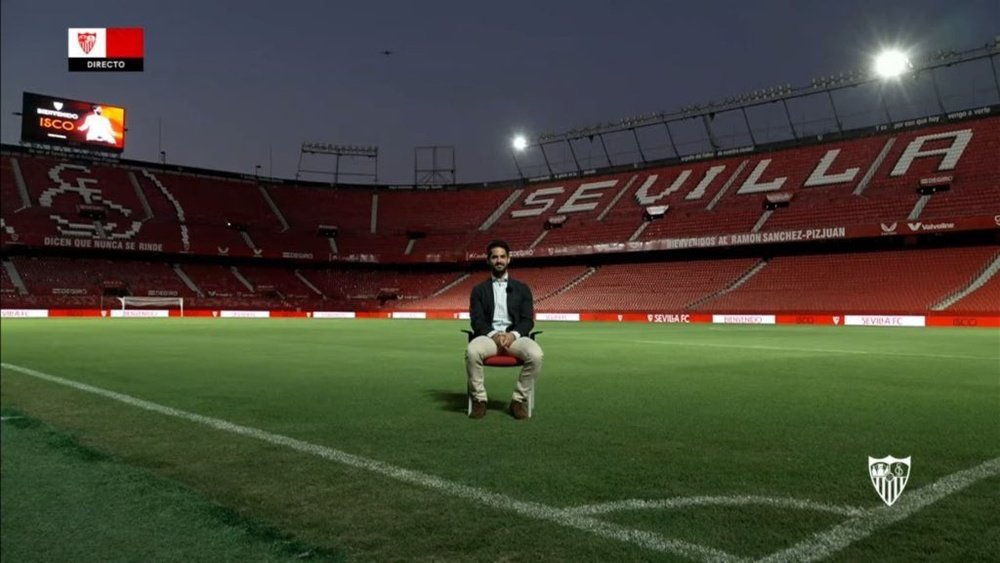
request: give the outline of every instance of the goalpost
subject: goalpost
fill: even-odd
[[[125,311],[127,307],[179,307],[181,317],[184,317],[184,301],[183,297],[151,297],[126,296],[117,298],[121,304],[121,310]]]

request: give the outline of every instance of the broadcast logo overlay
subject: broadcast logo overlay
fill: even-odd
[[[144,28],[68,28],[68,70],[84,72],[132,72],[143,71],[144,61]]]

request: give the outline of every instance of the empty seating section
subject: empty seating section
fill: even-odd
[[[379,196],[378,213],[378,234],[383,235],[405,235],[407,230],[413,228],[419,229],[428,235],[444,235],[417,240],[422,252],[455,252],[462,249],[470,237],[511,192],[508,188],[471,188],[460,190],[401,190],[384,193]]]
[[[1000,175],[997,162],[1000,154],[1000,118],[981,121],[975,129],[975,142],[971,142],[962,157],[960,166],[953,176],[953,182],[948,191],[938,192],[932,195],[919,218],[925,220],[967,216],[972,215],[993,215],[1000,211]]]
[[[496,224],[486,232],[476,231],[466,246],[466,251],[471,254],[481,255],[485,260],[486,245],[496,239],[505,240],[510,246],[513,253],[522,252],[528,249],[534,241],[543,231],[544,219],[533,218],[535,219],[523,219],[515,224],[507,223],[503,225]]]
[[[441,288],[456,277],[455,273],[445,272],[407,272],[379,269],[334,270],[302,270],[301,273],[312,283],[326,295],[354,299],[375,299],[384,290],[393,289],[402,300],[411,300],[426,296]]]
[[[425,311],[432,310],[467,310],[469,306],[469,299],[472,288],[485,279],[487,274],[483,273],[474,273],[461,282],[450,288],[439,295],[434,296],[432,291],[426,298],[416,301],[400,303],[399,308]],[[454,274],[441,288],[459,278],[460,274]]]
[[[116,261],[113,270],[108,276],[114,276],[114,279],[123,282],[128,294],[134,296],[169,297],[178,297],[191,298],[197,295],[181,279],[170,264],[161,262]]]
[[[265,295],[276,293],[286,300],[317,300],[321,298],[300,279],[295,275],[294,270],[286,268],[267,266],[239,265],[238,270],[251,284],[254,288],[254,292],[260,295]]]
[[[13,257],[31,295],[19,296],[6,272],[0,273],[0,290],[6,302],[91,307],[105,291],[104,280],[122,281],[131,295],[178,295],[206,307],[302,308],[405,308],[413,310],[465,310],[471,287],[487,275],[481,261],[487,242],[504,238],[515,253],[514,275],[532,284],[540,311],[677,311],[689,309],[723,312],[828,311],[891,312],[924,311],[967,285],[996,251],[996,246],[811,256],[777,256],[733,292],[707,300],[748,272],[758,258],[700,260],[604,266],[565,293],[553,294],[587,271],[586,266],[522,267],[519,258],[573,255],[572,247],[624,243],[636,233],[638,242],[750,232],[758,223],[762,231],[882,225],[906,221],[918,202],[926,203],[916,220],[926,223],[1000,214],[1000,117],[880,133],[847,140],[594,176],[456,189],[403,189],[277,184],[264,189],[289,225],[285,229],[256,182],[221,174],[200,174],[45,156],[6,147],[0,157],[3,245],[58,247],[76,253],[78,239],[109,239],[162,245],[122,248],[94,243],[91,247],[111,252],[132,249],[163,253],[161,262],[122,252],[122,260]],[[998,311],[996,278],[950,307],[948,311]],[[245,287],[225,265],[198,262],[197,256],[218,262],[252,257],[289,262],[238,267],[258,292]],[[774,210],[762,225],[766,195],[775,192],[791,193],[791,205]],[[206,295],[198,298],[167,265],[179,255],[183,268]],[[951,187],[920,200],[920,181],[932,178]],[[32,206],[23,209],[12,161],[21,169]],[[643,211],[650,205],[669,205],[664,217],[644,224]],[[436,297],[430,296],[472,268],[474,274]],[[87,198],[104,207],[102,219],[87,215]],[[427,262],[453,263],[451,271],[427,272]],[[338,228],[334,244],[317,230],[321,224]],[[319,296],[292,273],[296,267],[322,292]],[[563,226],[545,230],[549,218],[565,215]],[[150,218],[133,183],[149,203]],[[385,300],[392,288],[399,300]]]
[[[253,256],[252,250],[239,231],[221,224],[187,223],[187,228],[191,243],[191,252],[202,255],[231,256]],[[176,241],[176,236],[170,237]]]
[[[16,211],[22,207],[22,201],[17,185],[10,154],[2,154],[0,157],[0,199],[4,203],[0,209],[5,220]]]
[[[178,221],[177,209],[174,202],[169,199],[167,193],[176,198],[163,183],[161,178],[166,177],[161,171],[140,169],[135,171],[135,177],[147,200],[156,219],[162,221],[168,220],[172,222]],[[161,186],[169,191],[165,194]],[[153,178],[148,177],[147,174],[151,174]],[[184,211],[183,205],[180,210]],[[184,219],[187,220],[187,214]]]
[[[535,267],[512,267],[510,276],[526,283],[531,287],[534,298],[540,308],[543,299],[565,286],[586,272],[585,266],[559,266],[539,268]],[[489,274],[485,267],[474,272],[467,278],[439,295],[416,301],[404,306],[403,308],[421,310],[464,310],[468,308],[470,292],[475,285],[487,279]],[[459,273],[452,273],[438,285],[435,290],[442,288],[459,277]],[[433,291],[426,294],[430,295]]]
[[[145,213],[128,177],[128,171],[122,168],[80,163],[65,162],[46,158],[31,157],[17,159],[33,204],[45,208],[49,214],[56,213],[71,221],[88,222],[78,216],[78,204],[104,205],[108,221],[121,221],[125,216],[130,220],[141,220],[145,218]]]
[[[539,248],[552,248],[570,246],[621,242],[627,240],[642,221],[642,208],[635,203],[633,195],[638,185],[637,180],[646,176],[640,174],[630,173],[576,182],[567,184],[566,201],[559,201],[559,207],[553,206],[557,211],[567,204],[575,192],[586,184],[602,181],[615,182],[607,188],[591,188],[579,193],[586,196],[601,194],[600,199],[592,198],[582,199],[570,205],[574,206],[597,203],[590,211],[566,213],[567,221],[559,228],[552,229],[539,244]],[[627,186],[628,190],[616,202],[615,199]]]
[[[271,198],[280,210],[292,229],[315,233],[318,225],[337,226],[341,231],[364,232],[370,231],[372,197],[372,190],[362,189],[322,187],[268,186],[267,190]]]
[[[201,291],[205,297],[220,297],[247,296],[252,294],[252,290],[241,283],[228,266],[209,264],[192,264],[180,265],[183,271]]]
[[[115,263],[107,260],[89,259],[14,257],[12,260],[29,292],[38,299],[39,303],[47,307],[97,307],[103,292],[102,281],[114,271]]]
[[[4,296],[13,295],[18,293],[17,289],[10,277],[6,269],[0,265],[0,295]]]
[[[280,225],[277,218],[269,207],[255,184],[249,181],[219,177],[214,178],[169,172],[157,172],[156,176],[163,185],[182,206],[188,223],[202,223],[212,225],[223,225],[227,222],[239,223],[251,227],[259,227],[265,229],[278,229]]]
[[[539,308],[549,311],[681,311],[697,300],[729,286],[754,265],[758,260],[750,258],[737,259],[614,265],[603,266],[593,275],[569,291],[541,302]]]
[[[768,265],[735,290],[700,306],[700,310],[723,312],[827,311],[879,313],[900,313],[929,310],[933,305],[969,284],[997,252],[996,246],[876,252],[836,255],[822,255],[773,258]]]
[[[790,206],[776,209],[761,230],[772,231],[872,223],[885,219],[904,219],[917,201],[915,190],[891,190],[873,183],[866,183],[862,195],[853,195],[873,167],[882,173],[891,168],[892,158],[883,158],[881,166],[877,166],[878,156],[889,141],[884,137],[874,137],[786,151],[771,155],[772,162],[762,181],[783,177],[788,178],[779,191],[793,194]],[[762,212],[766,194],[755,194],[755,206]]]
[[[734,194],[739,186],[738,182],[749,174],[744,159],[727,159],[681,164],[654,170],[640,178],[632,192],[626,207],[619,204],[619,212],[630,208],[629,215],[640,219],[645,207],[668,205],[668,209],[662,218],[652,221],[639,237],[640,241],[691,236],[748,232],[760,216],[760,195],[746,196]],[[707,209],[722,190],[726,191],[712,209]]]
[[[1000,274],[993,276],[986,284],[966,296],[951,306],[947,308],[947,312],[968,313],[997,313],[1000,309]]]

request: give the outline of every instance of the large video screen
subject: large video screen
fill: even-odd
[[[86,101],[75,100],[25,92],[23,98],[22,129],[22,141],[91,148],[97,150],[120,152],[125,148],[125,108]]]

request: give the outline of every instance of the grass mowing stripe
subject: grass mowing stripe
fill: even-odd
[[[943,354],[923,354],[868,350],[850,350],[771,346],[761,345],[739,345],[701,342],[660,340],[629,340],[629,343],[634,343],[664,345],[712,347],[721,348],[799,352],[820,353],[868,355],[948,359],[987,360],[995,361],[1000,360],[1000,356],[978,356]],[[599,341],[607,341],[603,338],[596,338],[572,336],[561,336],[560,339]]]
[[[406,469],[323,446],[210,417],[187,412],[28,368],[6,363],[0,363],[1,368],[105,397],[143,409],[194,422],[227,432],[254,438],[412,484],[444,492],[450,495],[473,500],[489,506],[514,512],[524,516],[588,532],[606,538],[634,544],[656,551],[671,553],[705,561],[739,561],[739,558],[726,552],[689,542],[665,538],[660,535],[574,514],[571,510],[561,509],[538,503],[522,501],[500,494],[461,484],[420,472]]]
[[[969,469],[960,471],[944,477],[932,484],[902,495],[893,506],[881,506],[868,510],[861,516],[853,518],[792,547],[768,556],[760,561],[768,563],[780,563],[796,561],[816,561],[827,557],[872,534],[882,528],[904,519],[918,511],[985,478],[1000,475],[1000,458],[996,458]]]
[[[0,508],[0,533],[3,539],[1,560],[23,563],[61,561],[80,563],[104,563],[111,561],[251,561],[263,563],[292,563],[300,561],[348,561],[345,553],[310,545],[207,500],[177,482],[165,480],[82,445],[71,435],[64,434],[29,416],[1,416],[3,493]]]

